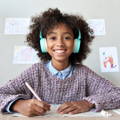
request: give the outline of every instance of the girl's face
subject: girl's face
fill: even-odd
[[[63,24],[62,24],[55,26],[53,29],[49,30],[46,37],[47,41],[47,50],[51,57],[52,57],[52,61],[53,63],[55,62],[64,63],[62,64],[67,63],[67,65],[69,61],[69,57],[73,51],[74,41],[74,36],[73,32],[70,28]]]

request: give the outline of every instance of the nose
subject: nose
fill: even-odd
[[[56,45],[59,47],[64,47],[64,43],[62,38],[59,38],[57,41]]]

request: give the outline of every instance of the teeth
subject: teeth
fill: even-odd
[[[56,53],[61,53],[65,52],[65,50],[55,50]]]

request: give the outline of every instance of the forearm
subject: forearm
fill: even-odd
[[[101,94],[96,95],[92,95],[87,97],[84,97],[84,100],[86,100],[90,103],[94,104],[95,111],[97,112],[102,110],[103,109],[109,109],[120,108],[120,94],[116,92],[112,92],[107,94],[103,94],[99,95]]]

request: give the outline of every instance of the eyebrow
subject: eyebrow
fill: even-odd
[[[57,34],[54,32],[48,32],[47,35],[53,34]]]
[[[48,32],[47,35],[54,34],[56,34],[56,32]],[[72,36],[74,36],[69,32],[65,32],[62,34],[68,34]]]

